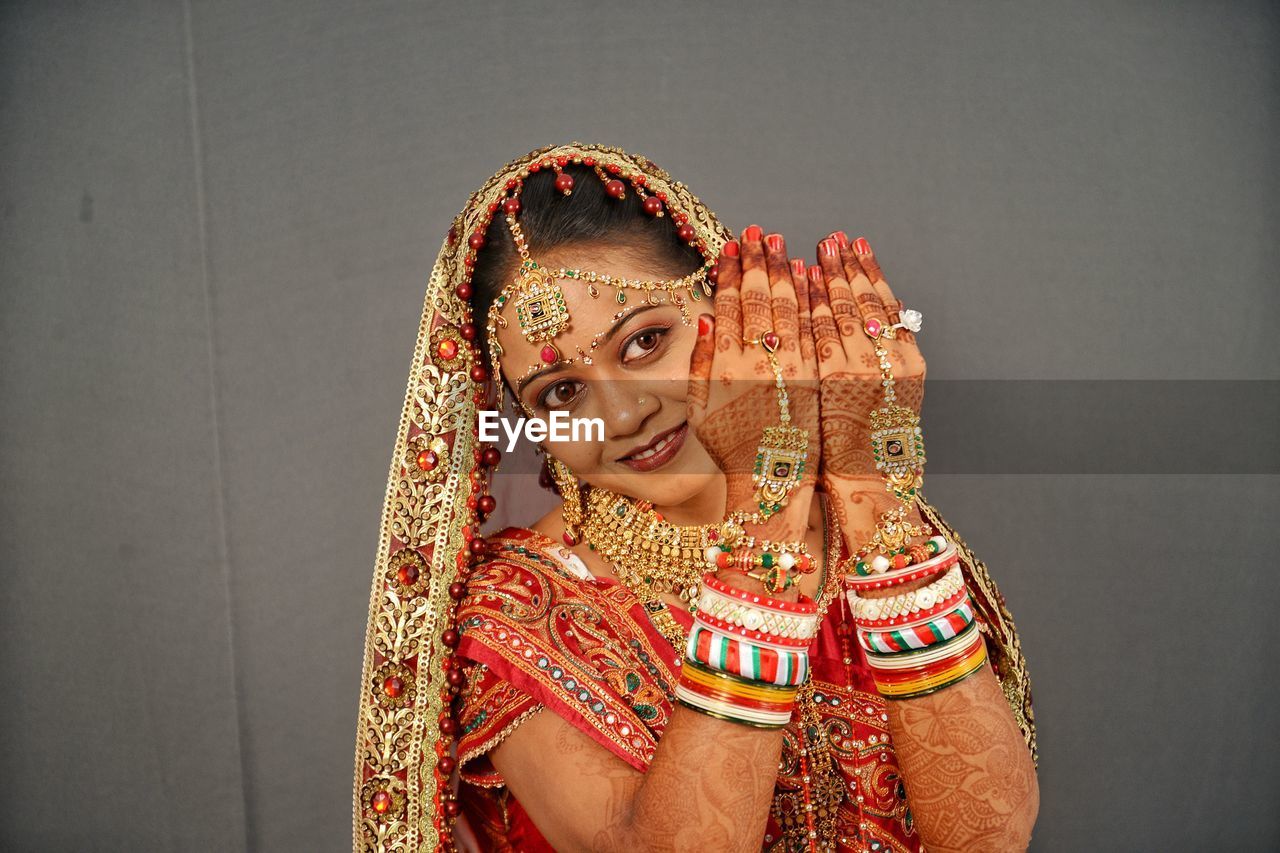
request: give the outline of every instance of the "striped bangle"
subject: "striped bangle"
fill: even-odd
[[[947,659],[967,649],[976,642],[982,642],[981,634],[976,623],[971,623],[948,640],[922,648],[886,654],[867,652],[865,656],[869,666],[876,671],[914,670],[929,666],[939,661]]]
[[[967,591],[960,605],[943,615],[932,618],[920,624],[887,631],[879,631],[856,628],[860,644],[868,652],[887,654],[923,648],[952,639],[975,619]]]
[[[689,659],[719,671],[766,683],[787,686],[797,686],[803,683],[808,674],[808,655],[806,651],[779,649],[729,636],[706,626],[695,623],[689,636],[686,652]]]

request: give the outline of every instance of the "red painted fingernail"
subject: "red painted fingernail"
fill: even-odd
[[[863,236],[856,239],[854,244],[856,252],[863,255],[871,255],[872,251],[868,242]]]
[[[757,241],[761,240],[763,233],[762,229],[757,225],[751,225],[743,232],[742,239],[745,241]]]
[[[805,276],[805,264],[803,259],[792,259],[791,263],[792,271],[798,276]]]
[[[827,257],[834,257],[838,256],[838,245],[836,241],[831,239],[825,239],[820,244],[820,249],[823,255]]]
[[[812,266],[807,268],[807,273],[810,280],[816,282],[821,283],[823,279],[823,273],[821,267],[817,266]]]
[[[774,233],[769,235],[765,238],[766,244],[771,251],[775,252],[782,252],[784,249],[784,241],[782,235]]]
[[[699,337],[704,337],[709,334],[713,325],[712,319],[709,315],[703,314],[698,317],[698,333]]]
[[[730,257],[739,257],[739,245],[737,241],[731,240],[726,243],[723,248],[723,254]]]
[[[829,237],[835,239],[838,244],[841,248],[847,247],[849,244],[849,239],[846,233],[842,231],[835,231]]]

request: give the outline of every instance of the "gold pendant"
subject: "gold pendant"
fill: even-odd
[[[791,491],[801,482],[807,458],[808,431],[799,427],[783,426],[772,426],[764,429],[753,473],[753,482],[756,486],[756,496],[761,512],[767,516],[784,505]]]
[[[872,411],[870,418],[872,451],[877,470],[895,486],[904,487],[913,484],[926,461],[922,436],[918,415],[911,409],[892,404]]]
[[[529,342],[550,341],[568,326],[569,314],[563,293],[556,278],[543,268],[525,261],[521,268],[513,295],[518,319],[522,332]]]

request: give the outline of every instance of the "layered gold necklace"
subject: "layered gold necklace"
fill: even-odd
[[[697,602],[702,576],[708,571],[706,553],[709,547],[721,544],[735,545],[744,535],[741,524],[733,520],[701,525],[676,525],[666,520],[648,501],[637,500],[592,486],[588,493],[581,531],[585,543],[613,566],[619,580],[640,599],[655,626],[679,650],[683,650],[683,631],[660,597],[664,594],[676,594],[691,610]]]

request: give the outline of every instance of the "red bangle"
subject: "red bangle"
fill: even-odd
[[[946,571],[959,560],[958,552],[954,552],[940,562],[928,562],[909,567],[896,573],[866,576],[846,575],[845,582],[848,587],[855,590],[888,588]]]
[[[736,598],[750,604],[766,609],[771,609],[788,614],[811,615],[817,612],[817,604],[811,599],[803,596],[796,602],[785,601],[732,587],[712,574],[708,574],[703,577],[703,585],[724,595]]]

